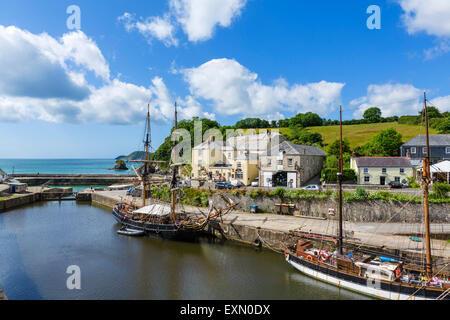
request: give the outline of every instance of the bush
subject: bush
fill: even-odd
[[[442,198],[442,199],[447,198],[447,193],[450,192],[450,185],[446,183],[440,183],[438,182],[433,184],[433,190],[437,197]]]

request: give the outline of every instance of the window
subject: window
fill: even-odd
[[[242,166],[241,162],[237,162],[237,168],[241,168]]]
[[[288,159],[288,166],[291,167],[293,166],[293,159]]]
[[[272,162],[270,158],[268,159],[267,160],[267,166],[272,166]]]
[[[367,183],[371,182],[370,181],[370,177],[369,176],[365,176],[364,178],[364,182]]]
[[[400,174],[404,174],[405,171],[404,168],[400,168]]]
[[[201,166],[202,164],[202,160],[198,160],[198,165]]]
[[[370,170],[368,168],[364,168],[364,174],[368,174],[368,170]]]
[[[416,147],[411,147],[410,151],[411,149],[411,154],[416,154],[417,150],[416,152]]]
[[[281,160],[277,160],[277,165],[283,165],[283,161]]]
[[[422,150],[422,154],[424,154],[425,156],[426,152],[426,147],[423,147]]]
[[[450,147],[446,147],[446,154],[450,154]]]
[[[382,174],[386,174],[387,170],[386,168],[382,168]]]
[[[228,153],[228,158],[231,158],[231,153]]]
[[[395,182],[398,183],[400,182],[400,177],[395,177]]]

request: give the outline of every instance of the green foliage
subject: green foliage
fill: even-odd
[[[402,135],[392,128],[388,128],[388,129],[380,131],[377,135],[375,135],[371,141],[364,146],[365,155],[370,156],[399,156],[399,151],[402,144]]]
[[[336,156],[338,159],[340,156],[340,141],[341,140],[337,139],[328,146],[328,150],[327,154]],[[343,154],[345,154],[346,153],[351,154],[350,142],[349,141],[347,138],[344,138],[343,141]]]
[[[297,144],[310,145],[312,146],[315,145],[321,146],[323,142],[322,134],[318,133],[312,133],[304,129],[300,126],[295,126],[297,127],[290,127],[286,134],[286,138],[290,141]]]
[[[436,127],[436,128],[440,134],[450,134],[450,117],[447,117],[444,121],[440,122]]]
[[[437,197],[442,198],[447,198],[447,193],[450,192],[450,185],[446,183],[437,182],[433,184],[433,190]]]
[[[247,118],[237,122],[234,127],[237,129],[242,129],[261,128],[266,128],[270,127],[269,123],[267,120],[263,120],[258,118]]]
[[[419,116],[402,116],[398,119],[398,123],[401,124],[413,125],[417,125],[421,123],[421,117]]]
[[[431,107],[427,107],[427,113],[428,119],[437,118],[443,117],[442,116],[440,112],[436,107],[430,106]],[[425,111],[424,109],[420,112],[419,113],[421,118],[424,119],[425,119]]]
[[[323,119],[315,113],[309,112],[305,114],[300,113],[293,117],[293,118],[289,119],[289,126],[296,127],[294,126],[308,127],[317,126],[321,126],[323,123]]]
[[[329,182],[335,182],[337,181],[337,177],[338,169],[336,168],[327,168],[322,170],[322,177],[324,181]],[[357,178],[356,173],[353,169],[348,169],[348,168],[343,170],[343,181],[350,182],[356,182]]]
[[[287,191],[283,188],[279,188],[275,189],[272,193],[272,195],[277,196],[281,198],[283,198],[285,194],[285,191]]]
[[[364,112],[363,117],[369,123],[376,123],[381,122],[382,116],[381,118],[382,113],[380,109],[376,107],[373,107],[368,109]]]

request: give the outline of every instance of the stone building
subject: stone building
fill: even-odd
[[[230,138],[225,141],[216,141],[212,136],[206,141],[194,147],[192,151],[192,169],[191,178],[196,179],[202,178],[206,179],[228,181],[235,180],[239,180],[245,185],[250,185],[253,180],[258,177],[259,173],[258,169],[259,161],[259,156],[275,145],[278,145],[280,141],[284,141],[285,137],[277,133],[272,133],[268,132],[266,133],[250,135],[238,135]]]
[[[386,185],[393,182],[407,183],[407,178],[414,177],[414,171],[410,159],[406,157],[360,157],[358,158],[351,158],[350,167],[355,170],[357,177],[357,183],[363,185]]]
[[[259,176],[260,186],[265,187],[284,187],[297,188],[305,184],[311,179],[320,174],[325,162],[326,153],[317,147],[302,145],[298,145],[288,141],[284,141],[260,156],[260,169]]]

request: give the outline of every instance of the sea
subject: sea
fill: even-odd
[[[83,174],[109,174],[126,175],[135,174],[130,164],[126,166],[130,169],[127,171],[123,171],[107,170],[114,167],[115,161],[114,159],[0,159],[0,169],[1,169],[8,174]]]

